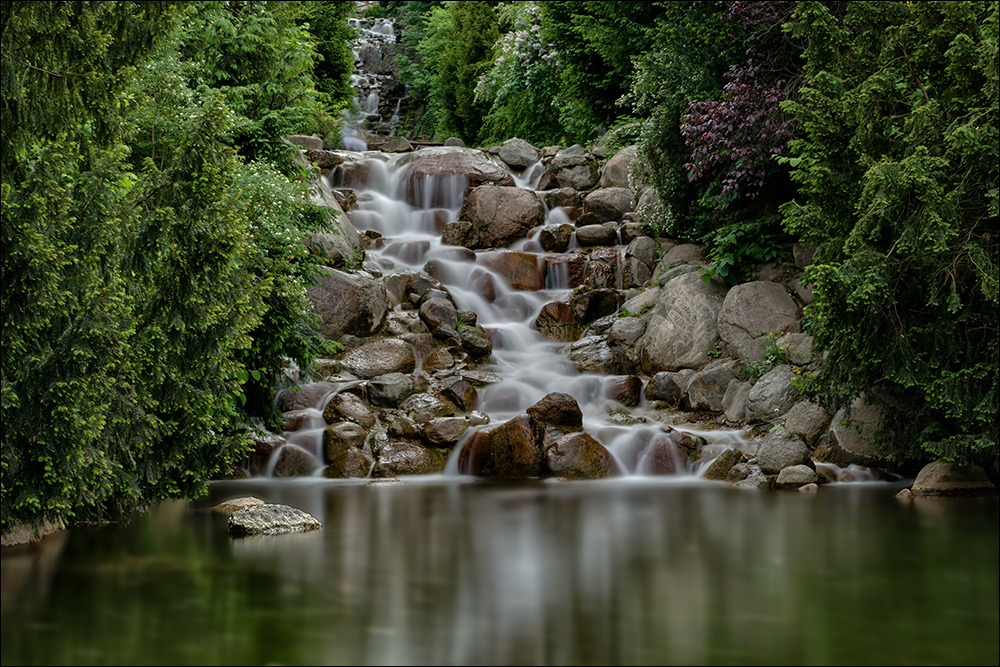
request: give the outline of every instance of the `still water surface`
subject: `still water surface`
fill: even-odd
[[[41,558],[8,549],[3,556],[2,664],[207,664],[448,665],[497,664],[563,665],[712,664],[998,664],[999,629],[998,498],[901,502],[893,497],[900,484],[860,483],[830,485],[815,495],[751,491],[692,479],[630,478],[616,481],[503,485],[422,477],[404,484],[377,486],[320,480],[219,482],[203,502],[166,504],[128,524],[71,530],[49,542]],[[309,534],[233,539],[226,534],[226,517],[203,510],[215,502],[244,494],[299,507],[320,519],[325,527]]]

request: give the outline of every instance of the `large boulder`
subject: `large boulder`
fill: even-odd
[[[513,187],[514,180],[505,166],[493,160],[482,151],[454,146],[424,148],[404,155],[396,164],[400,165],[399,184],[401,198],[411,205],[420,208],[456,208],[466,187],[475,187],[488,183]]]
[[[623,188],[630,188],[629,176],[632,163],[637,153],[638,145],[632,145],[621,149],[606,162],[601,172],[599,187],[604,188],[618,187]]]
[[[774,422],[788,411],[795,403],[798,393],[792,384],[794,374],[790,365],[779,365],[766,373],[755,383],[748,394],[745,406],[745,419],[749,422]]]
[[[805,465],[815,470],[815,465],[810,456],[810,451],[800,437],[781,429],[767,433],[758,444],[756,458],[761,471],[767,474],[778,474],[783,468],[799,465]]]
[[[996,494],[996,488],[988,477],[986,471],[981,466],[953,464],[936,461],[924,466],[918,474],[910,490],[917,495],[961,495]]]
[[[571,188],[577,190],[587,190],[592,188],[597,184],[599,176],[599,165],[596,157],[577,144],[568,148],[558,151],[549,163],[539,183],[539,190],[547,190],[557,188]]]
[[[380,450],[372,472],[372,477],[378,478],[395,477],[401,475],[423,475],[440,473],[444,471],[447,459],[443,454],[418,444],[404,441],[393,441],[388,443]]]
[[[530,166],[539,160],[541,154],[538,149],[526,141],[515,137],[504,142],[499,148],[497,154],[503,162],[516,171],[521,171]]]
[[[379,332],[385,323],[390,306],[387,297],[379,282],[364,274],[352,274],[333,269],[321,267],[318,276],[318,283],[307,290],[307,296],[312,301],[315,313],[322,319],[318,331],[328,339],[337,340],[346,335],[369,337]]]
[[[625,214],[634,210],[635,199],[632,191],[625,187],[610,187],[596,190],[587,195],[584,200],[584,212],[595,214],[601,222],[616,221],[621,221]]]
[[[727,345],[732,356],[738,359],[746,358],[757,360],[762,359],[769,340],[764,334],[798,332],[800,314],[799,307],[782,284],[769,281],[754,281],[737,285],[730,289],[718,317],[718,328],[720,336]]]
[[[410,344],[398,339],[393,338],[373,341],[348,351],[343,358],[344,365],[355,375],[360,378],[367,379],[390,373],[410,373],[414,371],[416,364],[415,354]]]
[[[678,277],[668,282],[658,292],[645,333],[637,344],[642,369],[650,374],[665,370],[675,371],[681,368],[701,368],[711,360],[709,353],[714,350],[719,340],[717,325],[719,311],[725,298],[726,288],[717,280],[705,282],[699,273],[690,273]]]
[[[601,479],[620,474],[620,469],[614,458],[608,450],[590,435],[584,432],[566,434],[552,442],[545,451],[547,470],[554,476],[571,479]]]
[[[544,221],[544,208],[540,200],[534,192],[516,187],[485,185],[471,189],[463,204],[459,216],[461,220],[470,222],[472,226],[471,238],[465,240],[466,247],[477,248],[492,248],[503,247],[527,235],[528,231]]]

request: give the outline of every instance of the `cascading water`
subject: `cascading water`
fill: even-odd
[[[367,184],[357,189],[358,209],[351,212],[351,221],[360,232],[378,240],[368,252],[366,265],[387,277],[397,273],[417,273],[433,265],[433,275],[447,289],[459,310],[474,311],[478,322],[488,332],[494,347],[490,359],[478,369],[491,372],[498,380],[479,388],[475,410],[486,414],[494,426],[519,415],[550,392],[570,394],[582,408],[584,429],[605,446],[628,475],[662,474],[664,463],[650,460],[669,433],[671,415],[650,408],[643,402],[629,409],[614,399],[614,384],[622,378],[580,372],[568,356],[570,343],[548,339],[532,325],[545,304],[570,298],[569,270],[556,253],[545,253],[531,237],[513,243],[509,249],[475,251],[442,243],[441,235],[445,222],[457,220],[469,180],[462,175],[409,178],[404,154],[391,155],[370,151],[349,154],[349,162],[361,162],[367,172]],[[490,265],[501,253],[516,251],[535,255],[538,272],[543,272],[542,289],[516,289]],[[285,434],[288,441],[321,460],[324,405],[319,405],[297,432]],[[747,450],[747,439],[742,431],[697,431],[677,426],[680,431],[701,435],[707,441],[701,461],[706,462],[728,447]],[[450,458],[445,474],[456,475],[462,446],[479,426],[470,427]],[[666,462],[668,470],[687,478],[697,474],[697,467],[680,460]],[[557,207],[546,212],[546,224],[568,222],[565,211]],[[423,149],[424,153],[444,153],[466,149],[440,147]],[[528,170],[517,178],[525,185],[536,179]],[[330,187],[337,187],[337,171],[327,176]]]

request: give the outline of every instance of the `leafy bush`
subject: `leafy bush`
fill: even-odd
[[[784,109],[796,116],[801,137],[789,145],[799,162],[793,174],[801,195],[783,207],[786,228],[819,246],[806,276],[814,286],[813,301],[807,308],[816,342],[829,354],[818,379],[819,397],[836,408],[871,390],[892,402],[887,427],[908,456],[994,464],[997,455],[998,415],[998,232],[998,6],[994,3],[849,3],[831,6],[815,2],[799,2],[786,31],[804,45],[805,81],[798,100],[785,102]]]

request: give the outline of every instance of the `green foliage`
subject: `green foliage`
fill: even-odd
[[[550,1],[540,3],[542,34],[560,61],[559,75],[561,83],[559,105],[559,123],[568,142],[587,144],[594,139],[599,131],[605,130],[627,111],[618,100],[629,91],[635,72],[633,59],[653,47],[657,40],[647,29],[652,23],[670,10],[670,3],[619,1],[597,1],[575,2]]]
[[[347,20],[357,5],[349,0],[311,2],[308,27],[315,40],[315,49],[321,60],[314,66],[315,85],[317,89],[328,96],[326,112],[336,115],[348,105],[354,94],[351,84],[354,62],[353,52],[349,43],[353,36]]]
[[[778,342],[785,334],[781,332],[773,332],[765,334],[768,342],[760,359],[744,358],[744,368],[747,374],[753,378],[758,379],[771,370],[778,366],[791,364],[788,352],[784,347],[779,346]]]
[[[662,13],[651,26],[652,48],[636,57],[636,74],[630,90],[622,100],[632,106],[632,116],[643,119],[636,162],[657,194],[660,204],[656,211],[640,211],[641,220],[649,231],[663,236],[668,235],[684,240],[696,241],[714,228],[714,218],[696,212],[698,193],[689,181],[684,165],[690,161],[690,152],[678,130],[689,101],[712,99],[721,94],[724,72],[743,55],[739,26],[725,20],[725,4],[714,2],[658,2]]]
[[[871,387],[896,400],[888,424],[908,456],[985,462],[996,456],[998,435],[998,258],[997,5],[993,3],[850,3],[832,6],[815,2],[800,2],[786,30],[804,45],[806,79],[799,100],[784,105],[798,119],[802,139],[790,144],[799,166],[792,172],[802,195],[783,207],[786,229],[819,246],[807,276],[815,290],[808,312],[817,344],[829,353],[818,381],[819,396],[830,406],[842,406]]]
[[[437,84],[440,88],[443,115],[439,129],[449,130],[453,128],[457,136],[470,145],[476,144],[480,136],[484,119],[489,110],[487,105],[475,99],[475,89],[481,75],[489,65],[493,46],[499,36],[497,18],[491,3],[474,0],[446,3],[450,16],[450,25],[445,48],[440,60],[437,75]]]
[[[541,10],[536,2],[521,2],[502,5],[498,8],[499,22],[506,31],[496,43],[491,66],[480,78],[475,89],[475,99],[489,107],[483,131],[484,143],[498,143],[515,136],[532,143],[550,143],[563,132],[559,123],[560,79],[560,59],[542,35]]]
[[[704,240],[705,244],[709,249],[709,257],[712,261],[711,267],[705,271],[707,276],[717,275],[731,285],[749,280],[760,264],[776,263],[786,258],[783,246],[785,235],[780,231],[779,220],[772,216],[748,222],[729,224],[707,235]]]
[[[2,530],[44,519],[102,519],[169,497],[194,497],[205,491],[206,481],[244,454],[250,422],[275,417],[272,397],[286,356],[306,368],[324,344],[310,325],[311,307],[304,295],[314,266],[302,241],[305,231],[325,224],[308,203],[304,182],[287,178],[271,163],[241,156],[248,124],[299,114],[280,106],[311,94],[308,87],[295,94],[293,81],[308,82],[271,69],[258,70],[256,82],[221,81],[222,60],[199,74],[203,59],[184,59],[178,51],[213,8],[151,3],[6,3],[2,15],[3,166],[0,193],[3,251]],[[220,54],[240,51],[226,42],[226,15],[207,30],[220,42]],[[252,12],[265,31],[270,8]],[[195,12],[194,24],[185,23],[181,12]]]
[[[411,97],[423,103],[423,112],[417,120],[413,132],[419,135],[427,134],[434,136],[444,116],[444,96],[438,72],[448,43],[451,18],[448,9],[443,5],[431,3],[409,3],[413,5],[424,4],[429,6],[422,12],[416,12],[416,7],[411,7],[404,14],[406,28],[403,33],[403,42],[409,54],[398,54],[397,59],[401,80],[409,85]]]

